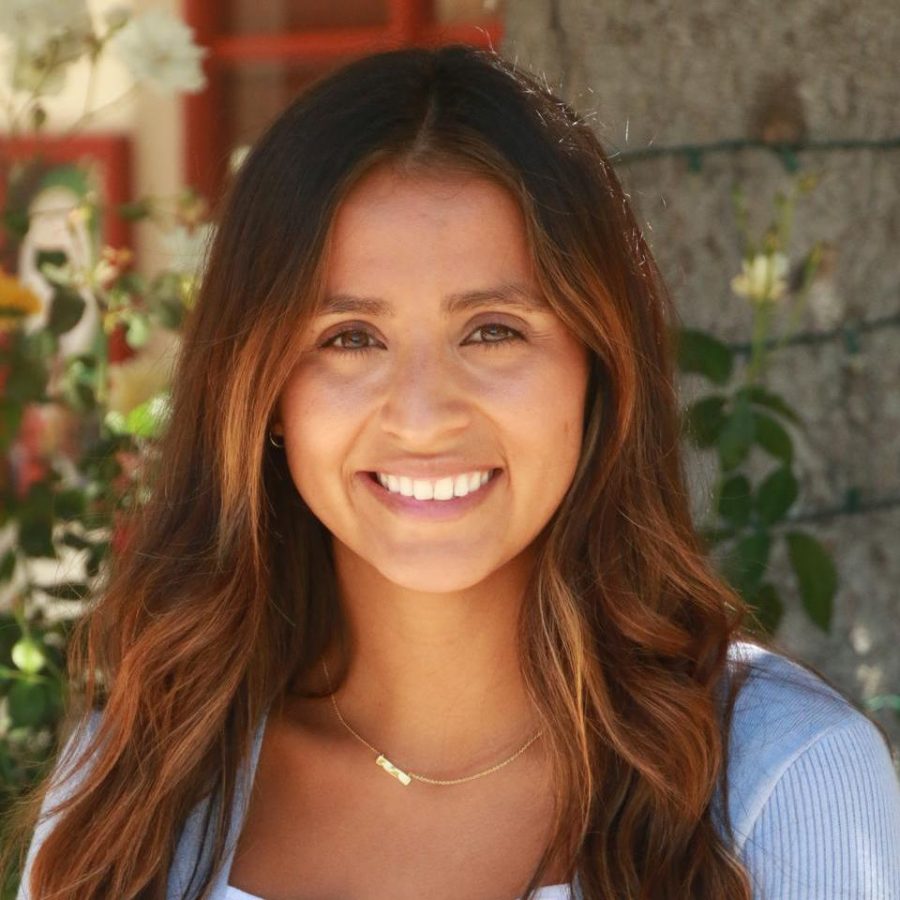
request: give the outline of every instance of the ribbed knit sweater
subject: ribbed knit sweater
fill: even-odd
[[[732,726],[727,792],[735,837],[734,849],[750,872],[755,900],[900,900],[900,786],[888,747],[874,724],[842,699],[822,681],[779,654],[738,642],[729,649],[729,660],[746,659],[752,662],[753,672],[736,702]],[[208,802],[218,803],[218,798],[207,798],[194,808],[181,832],[168,878],[168,900],[180,900],[197,859],[200,871],[208,871],[211,845],[201,827]],[[214,877],[213,900],[224,900],[241,894],[229,889],[228,879],[235,847],[244,821],[265,727],[265,715],[257,729],[250,759],[243,765],[238,785],[227,858]],[[26,879],[36,850],[56,823],[43,815],[63,792],[53,787],[48,794],[31,843],[17,900],[31,900]],[[94,711],[82,744],[69,739],[57,764],[57,774],[82,753],[102,714]],[[721,796],[717,789],[713,803],[713,820],[721,834]],[[583,897],[577,877],[571,886],[575,897]],[[559,887],[543,896],[558,896]],[[70,782],[65,793],[78,788]]]

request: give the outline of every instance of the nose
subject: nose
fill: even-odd
[[[419,448],[425,450],[446,445],[446,439],[463,431],[470,426],[472,404],[457,365],[433,345],[427,345],[423,342],[418,347],[396,355],[386,385],[381,411],[381,423],[384,430],[408,449]]]

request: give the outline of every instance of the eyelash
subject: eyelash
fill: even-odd
[[[354,327],[342,331],[332,336],[320,346],[324,349],[343,354],[360,354],[379,349],[374,346],[370,346],[350,348],[333,346],[335,340],[346,335],[355,334],[364,334],[371,337],[371,333],[362,328]],[[502,323],[492,322],[478,326],[474,331],[491,328],[501,328],[513,336],[500,340],[488,341],[484,340],[473,342],[477,345],[488,347],[504,346],[514,341],[526,339],[522,333]]]

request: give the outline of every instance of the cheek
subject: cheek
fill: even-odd
[[[285,434],[285,451],[292,478],[299,492],[308,500],[321,492],[324,485],[333,483],[333,479],[326,479],[321,476],[341,460],[345,448],[352,443],[355,425],[352,402],[348,392],[332,389],[320,380],[307,377],[297,377],[286,386],[279,401],[279,411]]]
[[[555,493],[561,483],[570,479],[576,465],[581,446],[584,402],[586,387],[586,374],[582,379],[580,370],[567,367],[543,368],[541,378],[518,384],[516,400],[504,408],[503,416],[507,433],[516,445],[509,449],[516,455],[518,464],[531,471],[532,476],[543,478],[547,489]]]

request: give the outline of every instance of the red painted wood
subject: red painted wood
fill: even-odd
[[[233,66],[249,61],[267,60],[292,61],[327,60],[332,58],[414,44],[435,45],[459,42],[485,47],[497,45],[501,35],[501,25],[495,21],[480,25],[465,23],[443,24],[427,23],[417,30],[415,41],[402,41],[398,36],[398,29],[375,26],[356,28],[335,28],[304,32],[225,36],[215,39],[212,45],[213,56],[224,66]]]
[[[389,18],[389,26],[396,40],[402,45],[415,44],[419,40],[423,26],[432,18],[431,11],[431,4],[423,0],[388,0]]]
[[[215,202],[226,177],[229,150],[224,117],[219,112],[226,108],[224,77],[226,71],[250,63],[273,61],[288,65],[293,63],[308,67],[310,61],[324,69],[337,62],[368,53],[414,45],[429,46],[460,42],[486,48],[498,48],[502,37],[502,23],[498,17],[472,23],[435,23],[432,0],[385,0],[388,17],[386,26],[364,25],[312,28],[270,33],[227,33],[222,3],[215,0],[183,0],[186,21],[195,31],[195,40],[211,50],[204,63],[209,85],[202,93],[187,96],[184,101],[185,145],[185,180]]]
[[[369,52],[388,46],[394,39],[391,29],[379,25],[355,28],[334,28],[303,32],[224,36],[216,39],[212,45],[213,54],[227,66],[254,60],[278,60],[283,62],[316,60]]]
[[[218,61],[214,52],[209,52],[202,63],[207,77],[207,87],[200,93],[185,95],[183,103],[185,153],[184,164],[184,180],[209,198],[214,196],[225,175],[225,165],[221,158],[225,144],[221,118],[217,116],[217,110],[221,108],[221,86],[218,74]],[[194,32],[194,39],[200,46],[211,47],[219,31],[221,19],[221,4],[215,0],[183,0],[185,20]]]

